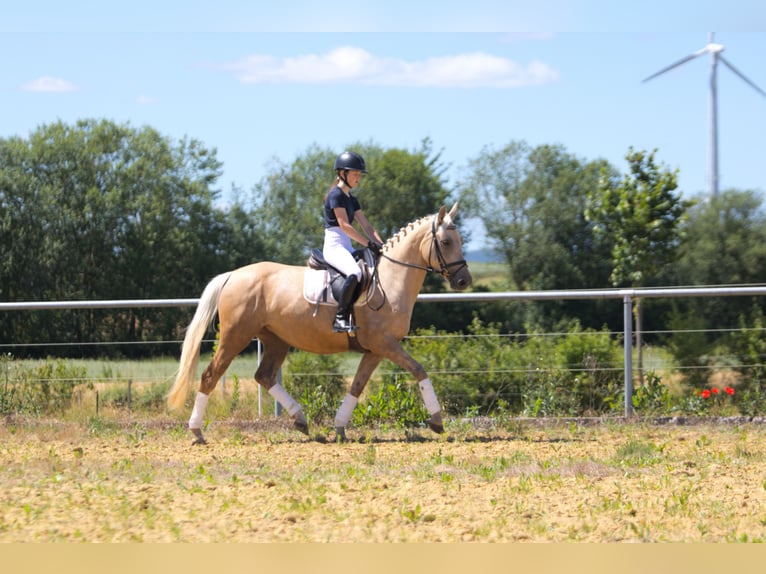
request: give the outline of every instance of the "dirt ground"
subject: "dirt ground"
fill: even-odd
[[[766,538],[766,426],[755,424],[660,424],[611,422],[542,424],[517,422],[509,427],[481,429],[455,422],[439,437],[427,431],[349,431],[350,443],[337,444],[321,436],[306,437],[284,428],[249,428],[220,422],[207,429],[208,446],[192,446],[190,434],[180,425],[139,423],[98,426],[79,423],[26,423],[0,421],[0,541],[171,542],[523,542],[562,541],[617,542],[663,541],[763,542]]]

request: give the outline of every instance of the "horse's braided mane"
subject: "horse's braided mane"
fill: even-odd
[[[431,220],[436,215],[428,215],[420,218],[414,221],[409,223],[401,228],[397,233],[390,237],[386,244],[391,248],[397,242],[401,241],[403,237],[405,237],[409,231],[411,231],[419,227],[424,223]]]

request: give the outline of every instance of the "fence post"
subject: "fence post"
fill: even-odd
[[[624,385],[625,387],[624,392],[625,398],[624,403],[625,417],[629,417],[633,415],[632,399],[633,391],[632,368],[632,355],[633,347],[632,343],[633,335],[632,312],[633,301],[631,295],[627,294],[623,297],[624,307]]]

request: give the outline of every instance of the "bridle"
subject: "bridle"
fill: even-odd
[[[395,259],[381,252],[381,256],[392,262],[404,266],[424,270],[428,272],[436,272],[446,279],[450,279],[451,275],[458,272],[467,266],[467,261],[463,259],[451,262],[446,262],[437,237],[436,217],[432,219],[431,236],[431,244],[429,250],[428,262],[430,262],[434,252],[440,268],[435,268],[429,265],[425,266],[415,264]],[[455,224],[448,224],[447,229],[456,229]],[[458,266],[458,270],[450,271],[450,268]]]
[[[380,256],[396,264],[429,272],[436,272],[449,281],[452,274],[458,272],[468,265],[464,259],[447,263],[441,250],[436,233],[436,216],[433,217],[431,230],[431,244],[429,250],[428,262],[429,263],[434,252],[441,268],[437,269],[429,265],[424,266],[396,259],[380,252]],[[385,291],[379,281],[379,275],[378,258],[376,258],[371,282],[368,288],[368,299],[367,303],[368,307],[376,311],[380,309],[384,305],[387,298]],[[379,285],[383,296],[381,303],[375,307],[371,305],[369,295],[375,291],[376,285]],[[447,229],[456,229],[455,224],[448,224]],[[457,271],[450,272],[450,267],[459,266]]]

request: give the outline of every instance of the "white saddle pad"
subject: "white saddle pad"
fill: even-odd
[[[307,268],[304,275],[304,280],[303,293],[304,299],[313,304],[331,305],[336,306],[337,302],[332,293],[329,283],[329,272],[326,270],[318,270]]]

